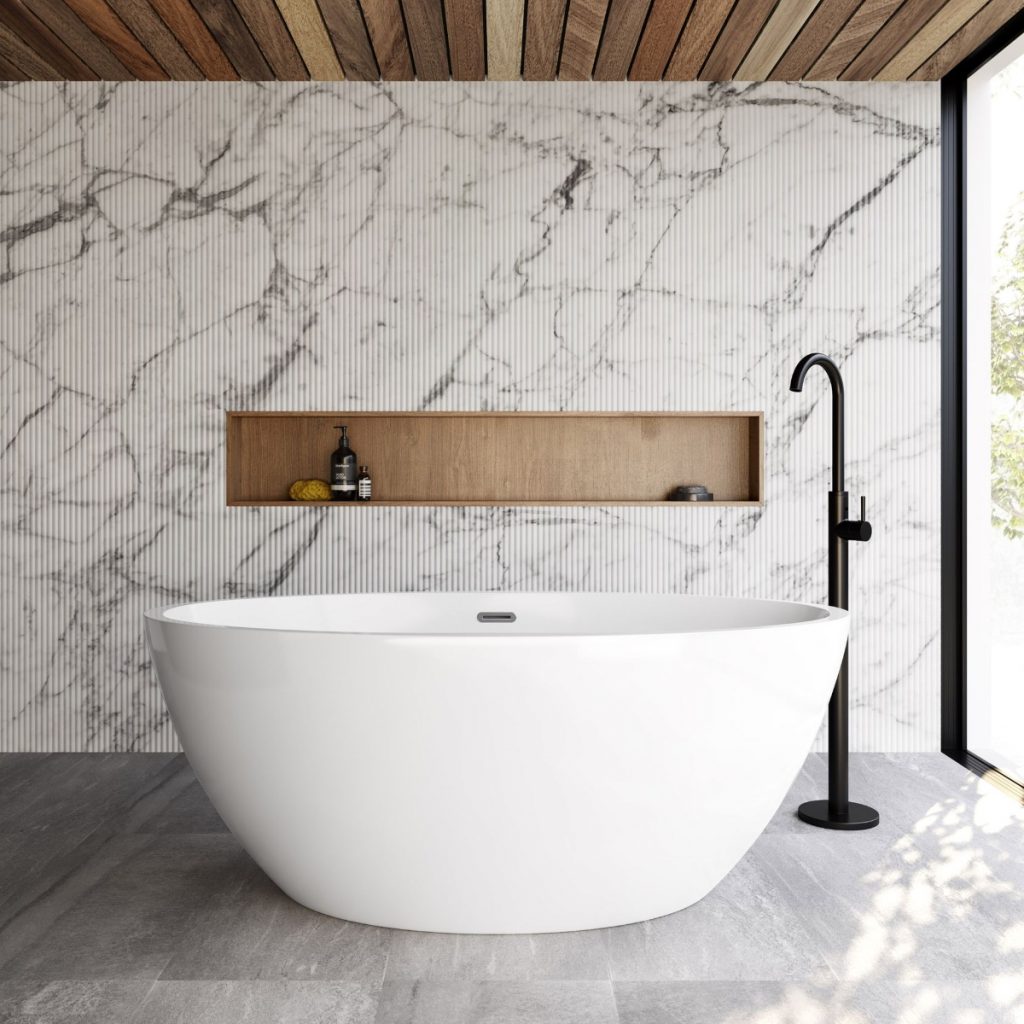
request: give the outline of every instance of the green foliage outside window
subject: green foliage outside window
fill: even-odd
[[[992,305],[992,391],[994,396],[1005,396],[994,400],[995,413],[992,422],[992,485],[993,523],[1009,538],[1024,537],[1024,192],[1012,208],[1003,232],[997,257]]]

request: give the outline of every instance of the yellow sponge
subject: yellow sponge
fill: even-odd
[[[323,501],[331,499],[331,492],[328,482],[318,479],[298,480],[292,484],[289,490],[289,497],[294,500],[307,501]]]

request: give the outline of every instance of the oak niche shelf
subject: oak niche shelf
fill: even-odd
[[[227,505],[243,507],[297,506],[331,507],[402,506],[755,506],[763,504],[763,414],[759,412],[264,412],[232,411],[227,414]],[[296,479],[327,478],[331,452],[338,446],[335,425],[348,424],[349,438],[360,464],[368,464],[373,481],[372,502],[299,502],[288,499],[288,489]],[[669,502],[664,499],[673,486],[702,483],[716,496],[713,502]]]

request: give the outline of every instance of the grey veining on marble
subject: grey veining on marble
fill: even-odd
[[[6,599],[0,641],[0,749],[174,750],[176,741],[143,644],[141,614],[147,606],[227,596],[333,591],[494,589],[688,591],[821,601],[825,595],[824,525],[829,420],[824,379],[793,396],[785,386],[797,357],[817,348],[837,357],[848,379],[849,488],[866,494],[876,536],[853,557],[852,744],[877,751],[937,748],[939,583],[938,85],[905,83],[737,84],[344,84],[16,84],[0,92],[0,367],[5,389],[0,450],[0,567]],[[224,414],[227,409],[764,409],[767,501],[765,508],[407,509],[225,509]]]
[[[825,833],[793,821],[794,809],[822,780],[823,758],[813,754],[774,822],[721,885],[695,906],[659,919],[612,929],[539,936],[455,936],[379,929],[332,919],[298,906],[271,883],[215,818],[182,758],[111,755],[0,756],[0,777],[17,781],[16,799],[3,806],[0,850],[0,1024],[109,1024],[323,1022],[359,1024],[920,1024],[1021,1024],[1024,1006],[1024,809],[942,755],[852,755],[853,785],[882,809],[882,826],[868,833]],[[46,810],[45,792],[55,781],[61,797]],[[111,762],[124,767],[121,786],[110,773]]]

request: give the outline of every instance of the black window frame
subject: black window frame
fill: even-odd
[[[1024,786],[967,748],[967,695],[966,576],[967,541],[966,530],[966,199],[966,104],[968,79],[974,72],[1024,34],[1023,10],[941,80],[941,344],[942,348],[941,395],[941,564],[942,570],[941,621],[941,751],[1023,803]]]

